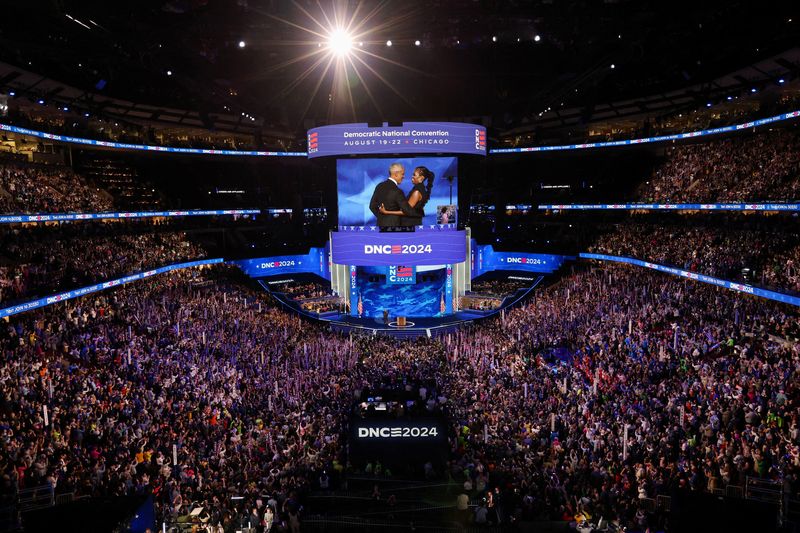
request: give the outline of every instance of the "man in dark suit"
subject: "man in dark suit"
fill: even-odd
[[[385,215],[380,213],[379,209],[382,203],[386,211],[401,211],[407,216],[418,216],[409,204],[403,192],[399,187],[404,178],[404,168],[402,164],[398,163],[393,163],[389,169],[389,177],[376,186],[371,199],[369,207],[371,211],[376,217],[378,226],[382,228],[387,227],[394,227],[401,226],[401,217],[398,215]]]

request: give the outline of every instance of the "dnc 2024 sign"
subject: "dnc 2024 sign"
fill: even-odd
[[[349,232],[331,232],[331,246],[332,262],[338,264],[364,266],[394,266],[435,265],[459,263],[466,260],[466,235],[464,231],[454,230],[450,231],[419,231],[407,233]]]

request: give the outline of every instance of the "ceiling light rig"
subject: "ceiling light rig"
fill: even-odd
[[[305,24],[295,20],[288,20],[269,13],[263,14],[284,24],[307,34],[310,39],[293,41],[306,49],[284,62],[268,69],[264,74],[296,65],[305,64],[303,70],[281,90],[275,92],[274,101],[285,96],[307,82],[312,84],[307,103],[301,117],[305,116],[320,91],[328,90],[331,107],[337,106],[337,115],[342,109],[342,105],[349,106],[349,115],[356,117],[352,86],[357,85],[362,88],[367,99],[379,113],[383,114],[379,101],[375,99],[368,84],[380,82],[411,107],[415,105],[391,83],[381,71],[381,66],[390,65],[424,76],[426,73],[402,63],[390,51],[394,45],[407,43],[418,47],[422,47],[422,41],[414,39],[393,42],[388,38],[392,31],[401,26],[415,9],[400,15],[393,14],[386,17],[386,3],[368,10],[360,1],[350,13],[347,9],[337,9],[337,3],[329,13],[320,6],[320,12],[313,12],[298,3],[294,4],[308,20]]]
[[[349,54],[353,47],[354,41],[353,37],[343,29],[339,28],[332,31],[329,36],[327,43],[327,47],[336,57],[343,58]]]

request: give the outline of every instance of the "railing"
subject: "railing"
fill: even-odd
[[[767,480],[758,478],[746,477],[745,498],[747,499],[780,505],[782,505],[783,495],[783,483],[779,481]]]
[[[399,522],[378,521],[350,519],[333,519],[317,517],[310,517],[302,521],[302,531],[358,531],[371,532],[383,530],[388,531],[417,531],[427,533],[499,533],[507,530],[500,526],[476,525],[463,525],[456,522],[451,522],[440,524],[427,524],[410,521]]]
[[[784,512],[784,524],[787,530],[796,532],[800,531],[800,500],[788,499],[785,501]]]
[[[22,512],[34,509],[49,507],[55,505],[55,500],[54,489],[50,484],[19,490],[17,498],[17,511]]]

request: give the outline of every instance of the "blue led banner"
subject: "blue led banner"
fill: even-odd
[[[357,275],[357,267],[353,265],[349,266],[350,286],[350,310],[352,316],[361,316],[364,311],[364,306],[360,291],[359,291]]]
[[[365,231],[361,232],[331,232],[332,262],[338,264],[364,266],[396,265],[400,264],[408,266],[419,265],[439,265],[466,261],[466,235],[464,231],[433,231],[401,232],[397,233],[389,232],[385,233]]]
[[[443,297],[443,301],[440,302],[440,312],[443,314],[453,314],[453,264],[446,264],[446,272],[445,291]]]
[[[229,261],[238,266],[246,274],[251,277],[256,278],[297,273],[312,273],[329,280],[326,267],[326,253],[324,248],[310,248],[308,253],[303,255],[292,255]]]
[[[685,139],[736,131],[800,117],[800,111],[791,112],[740,124],[720,127],[712,129],[652,137],[604,142],[579,144],[508,148],[500,148],[488,150],[490,154],[516,153],[571,150],[632,145]]]
[[[123,285],[134,281],[144,279],[156,275],[179,269],[222,263],[223,258],[215,258],[175,264],[140,273],[130,275],[125,277],[62,293],[34,300],[2,309],[0,309],[0,318],[9,316],[89,294],[109,288]]]
[[[580,258],[617,262],[629,264],[651,269],[670,274],[687,278],[725,288],[785,303],[796,306],[800,306],[800,297],[793,296],[779,292],[763,289],[740,283],[724,280],[701,274],[672,267],[661,265],[632,258],[600,254],[583,253],[579,254]]]
[[[208,149],[180,148],[151,145],[144,145],[95,140],[47,133],[5,124],[0,124],[0,131],[5,131],[62,142],[129,150],[138,150],[170,153],[238,156],[257,156],[261,157],[270,156],[304,157],[308,154],[304,152],[249,151]]]
[[[473,279],[485,273],[497,270],[534,272],[543,273],[550,273],[555,271],[566,261],[575,257],[547,254],[541,254],[514,252],[495,252],[492,245],[477,245],[473,239],[471,249],[471,267]]]
[[[308,158],[326,156],[407,153],[452,153],[486,155],[486,131],[484,127],[472,124],[449,122],[407,122],[399,126],[390,126],[386,123],[379,127],[370,127],[367,123],[345,124],[318,127],[308,131]]]
[[[199,210],[177,211],[154,211],[132,212],[86,213],[56,213],[38,214],[0,215],[0,224],[31,222],[64,221],[89,220],[124,219],[159,217],[208,216],[214,216],[231,215],[235,216],[258,215],[261,211],[256,209],[240,209],[236,210]]]
[[[789,211],[793,212],[800,211],[800,204],[796,203],[742,203],[710,204],[690,203],[668,204],[641,204],[636,203],[632,204],[545,204],[537,206],[539,210],[682,210],[723,211]]]

